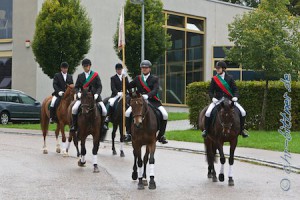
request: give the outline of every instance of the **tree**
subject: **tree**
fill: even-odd
[[[228,60],[242,64],[244,68],[253,70],[263,72],[266,83],[265,88],[261,117],[261,125],[260,129],[264,129],[266,110],[266,103],[268,91],[268,81],[273,77],[280,78],[286,73],[290,73],[295,81],[298,77],[298,72],[300,69],[300,27],[299,18],[291,15],[286,6],[289,0],[262,0],[258,8],[234,19],[233,23],[229,24],[229,39],[234,45],[230,50],[226,52]]]
[[[150,60],[152,64],[156,62],[163,54],[167,48],[171,47],[170,36],[166,34],[166,31],[163,27],[165,21],[165,17],[163,11],[163,5],[161,0],[144,0],[145,6],[145,59]],[[141,31],[142,33],[141,24],[141,5],[134,4],[130,3],[130,0],[127,0],[124,9],[125,26],[126,52],[125,50],[126,65],[128,68],[129,74],[134,77],[140,73],[139,65],[141,61]],[[117,28],[114,38],[114,48],[119,58],[122,60],[122,53],[118,49],[118,30]]]
[[[289,11],[294,15],[298,15],[299,17],[300,13],[300,0],[290,0],[290,4],[288,6]]]
[[[69,73],[73,73],[86,53],[87,54],[90,48],[90,40],[92,31],[90,18],[88,18],[85,9],[80,4],[80,0],[46,0],[43,5],[41,10],[36,20],[36,27],[32,47],[35,58],[41,68],[42,68],[43,72],[51,78],[53,78],[54,74],[60,71],[60,64],[63,60],[69,63]]]

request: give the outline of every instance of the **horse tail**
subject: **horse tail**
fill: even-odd
[[[40,122],[42,131],[44,136],[47,134],[49,125],[49,117],[47,115],[48,105],[47,101],[48,102],[50,97],[49,97],[45,99],[42,104],[41,109],[41,115]]]

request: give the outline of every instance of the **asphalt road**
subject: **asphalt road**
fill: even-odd
[[[281,170],[239,161],[235,161],[234,168],[234,174],[235,186],[229,187],[227,181],[228,161],[225,167],[225,182],[214,183],[207,179],[207,166],[204,155],[157,148],[155,159],[156,163],[155,172],[156,190],[149,190],[146,186],[145,190],[137,190],[137,182],[131,180],[131,175],[133,162],[132,147],[125,144],[124,150],[126,155],[123,159],[119,155],[113,156],[111,150],[111,145],[107,143],[101,143],[98,155],[98,161],[100,173],[96,174],[92,173],[93,169],[92,163],[91,142],[87,141],[87,163],[85,168],[78,167],[75,149],[71,144],[70,157],[63,157],[55,152],[56,145],[54,137],[48,137],[48,154],[42,154],[42,136],[36,135],[12,134],[3,133],[0,128],[0,200],[13,199],[133,199],[246,199],[298,199],[300,195],[300,175],[293,173],[287,175]],[[283,191],[280,186],[281,179],[287,177],[292,185],[289,191]],[[215,168],[219,171],[219,165]]]

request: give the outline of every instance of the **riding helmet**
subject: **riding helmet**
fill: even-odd
[[[83,60],[82,61],[82,66],[85,66],[90,65],[91,66],[92,65],[90,60],[89,59],[85,59]]]
[[[68,68],[69,66],[70,65],[66,62],[62,62],[60,66],[62,68]]]
[[[148,60],[143,60],[140,64],[140,68],[145,67],[150,67],[151,69],[152,63]]]
[[[115,66],[115,69],[122,69],[123,67],[121,63],[117,63]]]
[[[219,61],[216,63],[216,67],[221,67],[226,69],[227,68],[227,64],[223,61]]]

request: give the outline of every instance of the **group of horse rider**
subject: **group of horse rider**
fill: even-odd
[[[137,92],[140,93],[145,100],[159,110],[162,116],[159,133],[156,139],[163,144],[169,143],[164,136],[168,118],[168,113],[162,105],[161,101],[158,96],[159,84],[158,77],[152,75],[151,70],[152,65],[150,61],[144,60],[140,63],[141,75],[136,76],[131,82],[128,81],[127,74],[124,72],[122,64],[119,63],[115,65],[116,74],[111,77],[111,89],[112,93],[109,101],[109,105],[106,109],[101,97],[102,87],[101,80],[97,72],[91,70],[92,62],[88,59],[82,60],[83,73],[79,74],[75,84],[76,97],[76,101],[72,108],[72,123],[70,131],[77,131],[77,119],[78,109],[81,103],[81,91],[85,88],[90,88],[95,100],[101,108],[102,113],[103,128],[108,130],[108,125],[115,101],[123,97],[122,86],[123,76],[125,76],[126,93],[132,88],[137,88]],[[244,127],[246,113],[242,106],[237,102],[239,96],[237,87],[233,78],[226,71],[227,65],[223,60],[216,63],[215,68],[217,73],[211,80],[209,90],[209,95],[212,101],[205,114],[205,130],[201,133],[205,139],[209,133],[209,129],[211,122],[211,114],[223,97],[229,98],[240,111],[240,125],[241,129],[240,134],[244,137],[249,137]],[[53,86],[54,90],[50,106],[50,123],[52,123],[55,115],[55,102],[58,97],[62,97],[66,89],[66,85],[73,84],[72,76],[68,72],[68,68],[69,66],[67,62],[62,62],[60,66],[61,70],[61,73],[56,73],[53,79]],[[125,111],[126,121],[126,133],[125,141],[127,142],[131,141],[131,134],[130,130],[132,118],[131,117],[132,108],[130,107]]]

